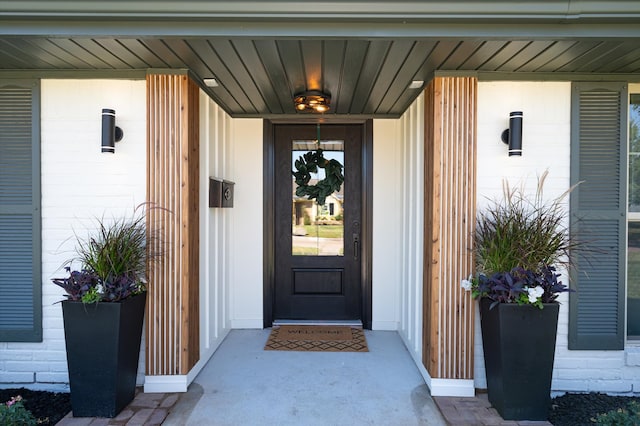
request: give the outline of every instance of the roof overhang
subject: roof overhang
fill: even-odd
[[[422,0],[406,1],[373,0],[300,2],[296,0],[267,1],[245,0],[223,1],[210,0],[182,1],[165,0],[54,1],[21,0],[21,1],[0,1],[0,15],[13,18],[63,18],[88,19],[94,18],[107,19],[196,19],[271,20],[370,21],[402,20],[407,22],[468,21],[502,22],[507,21],[553,21],[557,22],[634,20],[640,18],[640,4],[636,1],[553,0],[524,1],[500,0],[487,1],[465,0],[429,1]]]
[[[493,78],[599,78],[640,79],[640,1],[457,1],[321,1],[302,4],[298,1],[126,1],[21,1],[0,1],[0,76],[33,73],[44,76],[129,75],[153,69],[189,69],[197,79],[215,78],[219,87],[202,87],[233,117],[298,117],[292,102],[294,94],[315,89],[332,95],[330,116],[398,117],[421,91],[410,88],[413,81],[427,81],[437,73],[489,76]]]

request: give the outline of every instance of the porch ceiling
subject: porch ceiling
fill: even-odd
[[[616,78],[640,81],[640,4],[636,1],[527,1],[495,0],[491,2],[410,0],[398,2],[367,0],[305,2],[304,7],[297,1],[215,1],[123,0],[103,2],[71,1],[49,2],[26,0],[20,2],[0,0],[0,76],[26,75],[23,71],[65,73],[78,72],[90,75],[122,75],[121,71],[142,71],[150,69],[188,69],[199,79],[215,78],[219,87],[205,89],[213,99],[233,117],[297,117],[292,98],[298,93],[315,89],[332,95],[329,116],[399,117],[422,91],[410,88],[411,81],[428,81],[437,72],[477,73],[481,79],[487,73],[496,78],[520,78],[534,72],[536,78]]]
[[[331,94],[331,115],[400,116],[421,91],[409,88],[413,80],[427,81],[437,70],[503,73],[589,73],[640,74],[640,40],[506,40],[420,39],[371,40],[355,39],[316,39],[294,40],[227,38],[121,38],[89,37],[75,38],[43,37],[21,38],[0,37],[0,70],[132,70],[154,68],[191,69],[200,79],[215,78],[220,86],[207,89],[213,99],[231,115],[237,117],[266,117],[296,114],[292,100],[294,94],[309,90],[317,90]]]

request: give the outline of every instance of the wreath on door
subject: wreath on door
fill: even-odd
[[[296,195],[300,197],[306,196],[309,200],[315,199],[318,205],[324,205],[327,197],[335,192],[340,190],[341,186],[344,181],[343,166],[340,162],[334,159],[327,160],[324,156],[322,148],[317,150],[308,152],[299,157],[294,163],[296,170],[292,171],[297,186]],[[312,173],[317,173],[319,168],[325,169],[325,178],[319,181],[314,185],[309,184]]]

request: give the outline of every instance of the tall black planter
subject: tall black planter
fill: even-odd
[[[505,420],[546,420],[549,413],[551,394],[551,385],[556,338],[559,303],[544,304],[543,310],[531,305],[499,304],[490,310],[491,299],[480,299],[481,326],[488,390],[489,401]]]
[[[69,301],[62,301],[67,357],[71,394],[72,412],[74,417],[114,417],[134,398],[143,321],[146,298],[146,292],[120,302],[91,304]]]

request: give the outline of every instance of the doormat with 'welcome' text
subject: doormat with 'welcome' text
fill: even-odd
[[[304,326],[285,325],[273,328],[265,347],[264,350],[300,351],[354,352],[368,352],[366,339],[363,330],[359,328],[346,326]]]

